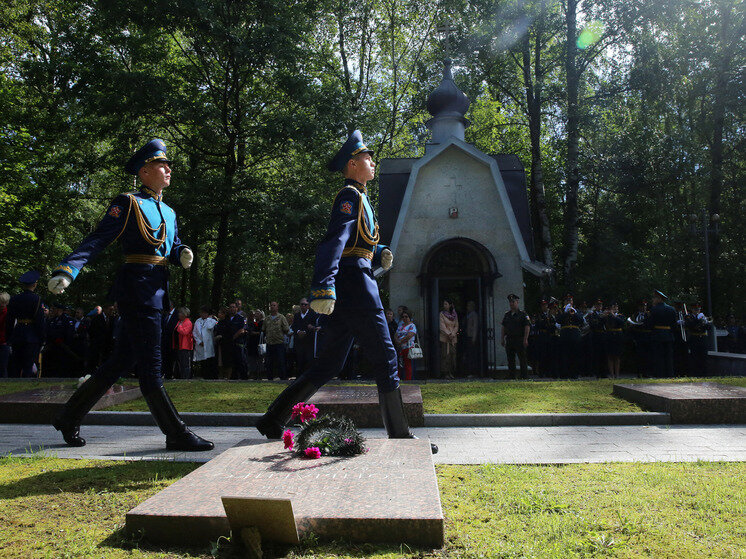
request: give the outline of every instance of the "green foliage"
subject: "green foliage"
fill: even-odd
[[[9,0],[0,7],[0,236],[0,289],[14,291],[16,277],[31,267],[47,273],[94,227],[113,195],[133,187],[121,168],[128,155],[150,137],[164,137],[174,160],[174,181],[165,198],[179,214],[180,235],[197,254],[192,270],[173,274],[172,298],[193,308],[209,301],[214,307],[237,295],[261,308],[272,298],[287,307],[307,292],[314,254],[340,181],[324,169],[345,133],[360,127],[379,158],[421,156],[427,138],[425,100],[439,81],[445,46],[455,60],[455,80],[472,100],[466,139],[488,153],[518,153],[528,171],[541,169],[541,188],[528,184],[534,224],[538,258],[549,254],[559,271],[569,244],[564,222],[575,204],[566,198],[568,128],[565,3],[557,1],[448,0],[437,5],[420,0],[259,2],[214,2],[186,0],[139,7],[121,0],[88,3],[77,0]],[[579,4],[578,100],[578,258],[571,278],[580,296],[634,300],[655,287],[682,297],[704,296],[703,240],[689,234],[686,214],[719,213],[722,233],[711,241],[716,313],[745,312],[743,249],[746,231],[740,224],[746,198],[743,73],[746,57],[743,3],[726,0],[635,2],[628,0],[593,0]],[[69,304],[102,303],[120,260],[113,247],[88,265],[64,297]],[[454,28],[447,43],[435,30],[446,18]],[[538,117],[538,140],[532,143],[531,117]],[[539,226],[543,196],[546,232]],[[558,291],[566,278],[557,274]]]

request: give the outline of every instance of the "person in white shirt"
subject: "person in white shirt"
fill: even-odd
[[[217,370],[214,335],[214,330],[218,320],[212,314],[208,307],[204,306],[200,310],[200,317],[195,321],[193,330],[194,344],[193,359],[195,363],[195,367],[198,371],[201,377],[207,379],[217,379]]]

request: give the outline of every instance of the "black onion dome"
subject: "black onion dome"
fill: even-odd
[[[469,108],[470,102],[468,98],[456,85],[453,80],[451,69],[452,62],[449,58],[444,61],[443,79],[440,85],[428,96],[427,105],[428,112],[434,117],[439,116],[464,116]]]

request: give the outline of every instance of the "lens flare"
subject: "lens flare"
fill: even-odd
[[[604,33],[605,27],[602,21],[595,20],[588,23],[584,29],[581,32],[577,40],[577,47],[581,49],[586,49],[598,41]]]

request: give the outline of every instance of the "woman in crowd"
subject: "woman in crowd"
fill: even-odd
[[[190,363],[192,350],[194,349],[193,324],[189,318],[190,312],[187,307],[180,307],[178,310],[178,321],[176,326],[174,335],[175,341],[173,348],[177,351],[177,360],[180,379],[187,379],[191,378],[191,372]]]
[[[439,320],[440,360],[441,365],[440,370],[440,376],[451,379],[455,377],[454,376],[457,360],[457,340],[459,328],[458,317],[453,304],[450,300],[444,298]]]
[[[194,344],[194,361],[201,377],[208,379],[217,379],[217,367],[215,353],[215,348],[214,331],[218,321],[212,314],[208,306],[202,306],[200,309],[200,317],[195,321],[193,330]]]
[[[404,375],[403,380],[409,381],[414,379],[412,361],[409,357],[409,351],[414,345],[415,339],[417,332],[416,328],[411,319],[409,311],[405,311],[402,315],[402,324],[397,328],[396,335],[397,344],[403,365]]]

